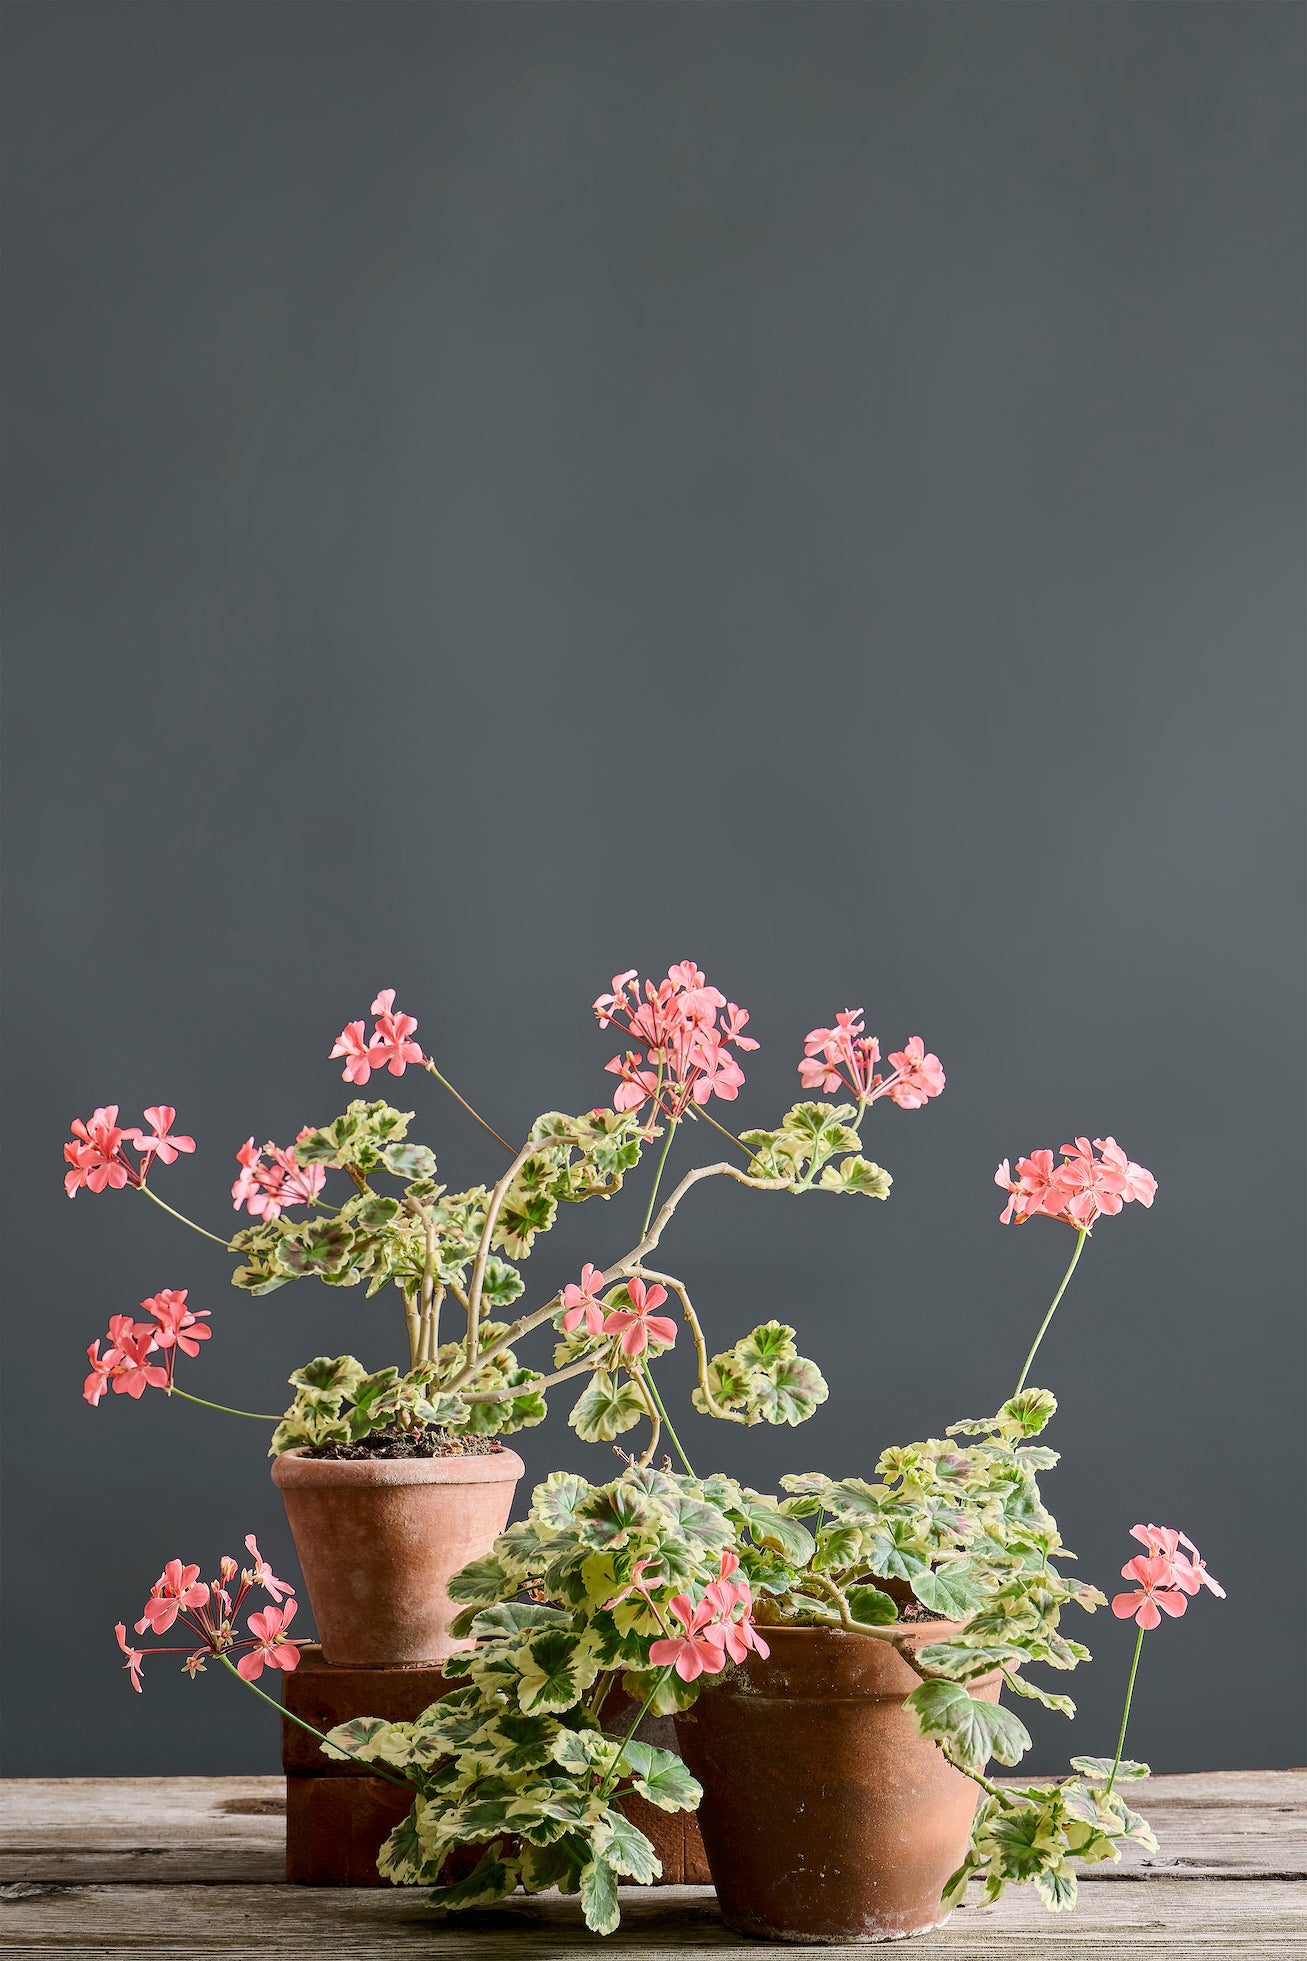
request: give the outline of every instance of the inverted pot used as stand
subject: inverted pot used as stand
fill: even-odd
[[[941,1892],[964,1858],[979,1792],[975,1784],[949,1765],[936,1745],[921,1739],[903,1703],[920,1679],[889,1643],[835,1629],[766,1627],[771,1659],[750,1658],[707,1682],[694,1706],[675,1717],[682,1756],[705,1792],[697,1815],[724,1920],[737,1933],[775,1941],[828,1943],[893,1940],[942,1926]],[[901,1630],[913,1646],[950,1638],[957,1626],[936,1620]],[[1001,1678],[996,1674],[967,1686],[976,1699],[997,1701]]]
[[[524,1462],[510,1449],[460,1456],[345,1459],[314,1458],[295,1448],[273,1459],[272,1476],[281,1490],[324,1658],[328,1665],[353,1668],[420,1667],[439,1663],[470,1643],[452,1638],[447,1628],[458,1610],[446,1591],[452,1575],[470,1561],[487,1555],[505,1525]]]

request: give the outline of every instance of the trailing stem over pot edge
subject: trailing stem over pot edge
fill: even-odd
[[[658,985],[621,974],[594,1005],[600,1027],[617,1026],[638,1044],[606,1065],[619,1078],[611,1109],[542,1114],[516,1149],[475,1113],[416,1042],[417,1021],[395,1010],[393,989],[376,996],[371,1037],[362,1020],[348,1024],[332,1051],[352,1085],[365,1086],[374,1070],[427,1069],[510,1155],[497,1182],[454,1191],[437,1180],[434,1153],[407,1138],[413,1113],[358,1099],[326,1126],[303,1128],[290,1148],[248,1140],[240,1149],[232,1200],[257,1220],[227,1241],[196,1226],[239,1257],[233,1284],[259,1296],[311,1275],[331,1286],[365,1285],[368,1297],[393,1284],[402,1299],[410,1367],[369,1370],[351,1356],[317,1357],[293,1373],[294,1402],[274,1428],[272,1451],[365,1440],[378,1430],[438,1428],[451,1435],[504,1435],[542,1421],[549,1388],[576,1378],[584,1383],[568,1421],[585,1440],[606,1441],[647,1422],[644,1462],[652,1462],[667,1419],[651,1365],[677,1339],[677,1321],[654,1311],[670,1300],[689,1328],[697,1358],[696,1406],[726,1422],[797,1424],[827,1398],[819,1369],[797,1353],[792,1329],[770,1321],[713,1356],[684,1283],[650,1264],[679,1203],[701,1181],[720,1177],[759,1191],[832,1191],[887,1198],[891,1177],[860,1154],[860,1122],[880,1099],[918,1109],[944,1088],[943,1069],[916,1036],[879,1071],[880,1049],[853,1010],[808,1035],[799,1071],[805,1087],[847,1088],[854,1101],[796,1103],[775,1130],[727,1131],[707,1110],[711,1100],[735,1101],[745,1076],[735,1056],[759,1047],[744,1031],[750,1017],[684,961]],[[501,1318],[525,1292],[521,1266],[562,1205],[615,1194],[650,1143],[663,1140],[641,1233],[632,1248],[511,1321]],[[187,1309],[187,1290],[166,1289],[143,1303],[153,1320],[114,1316],[103,1353],[92,1344],[85,1396],[94,1405],[108,1389],[137,1398],[150,1386],[202,1403],[175,1383],[177,1350],[195,1356],[210,1311]],[[179,1219],[148,1182],[155,1165],[195,1150],[194,1139],[172,1134],[176,1111],[164,1105],[145,1112],[151,1131],[119,1127],[117,1105],[77,1121],[65,1150],[67,1191],[135,1188]],[[742,1160],[704,1163],[687,1172],[654,1210],[677,1127],[703,1120],[733,1144]],[[548,1373],[521,1365],[515,1345],[548,1323],[558,1336]],[[452,1308],[462,1320],[458,1339],[441,1341],[442,1321]],[[325,1195],[328,1172],[342,1173],[348,1185],[330,1201]]]

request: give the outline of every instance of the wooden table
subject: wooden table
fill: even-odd
[[[197,1954],[243,1961],[301,1961],[330,1954],[342,1961],[557,1955],[756,1958],[769,1949],[727,1932],[709,1888],[624,1889],[623,1927],[604,1943],[585,1932],[576,1902],[549,1895],[444,1920],[423,1909],[420,1893],[387,1889],[312,1889],[286,1886],[282,1878],[284,1786],[275,1778],[10,1780],[0,1784],[0,1955],[9,1961],[56,1954],[88,1961],[121,1953],[190,1961]],[[1286,1961],[1307,1951],[1307,1770],[1156,1777],[1140,1802],[1162,1841],[1159,1853],[1089,1870],[1074,1914],[1050,1916],[1027,1887],[991,1906],[965,1907],[937,1934],[894,1945],[950,1961],[1161,1955],[1228,1961]],[[791,1955],[865,1954],[867,1949],[806,1946],[776,1950]]]

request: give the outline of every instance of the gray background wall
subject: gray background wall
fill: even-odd
[[[11,5],[7,11],[9,982],[6,1767],[15,1774],[272,1769],[277,1746],[268,1712],[224,1683],[153,1668],[137,1701],[111,1638],[170,1554],[210,1562],[252,1528],[283,1572],[292,1558],[257,1428],[164,1400],[81,1402],[84,1344],[159,1286],[188,1286],[217,1335],[189,1376],[197,1392],[275,1410],[289,1368],[316,1351],[400,1356],[395,1308],[306,1286],[254,1303],[227,1287],[224,1255],[125,1193],[63,1197],[66,1122],[100,1102],[174,1102],[201,1149],[159,1180],[174,1203],[223,1230],[236,1145],[332,1115],[347,1093],[324,1052],[380,985],[394,985],[453,1076],[512,1134],[544,1106],[587,1107],[612,1087],[588,1004],[614,971],[692,956],[755,1016],[742,1123],[770,1121],[792,1098],[803,1031],[859,1004],[888,1045],[920,1031],[946,1062],[948,1091],[924,1113],[879,1112],[869,1144],[897,1178],[890,1204],[782,1203],[711,1188],[684,1207],[674,1255],[723,1344],[770,1312],[796,1321],[836,1392],[805,1431],[737,1434],[685,1417],[691,1454],[766,1484],[791,1467],[866,1473],[880,1447],[989,1410],[1008,1386],[1070,1248],[1062,1230],[1004,1231],[990,1173],[999,1156],[1111,1130],[1161,1179],[1158,1203],[1102,1226],[1036,1371],[1062,1398],[1048,1492],[1087,1576],[1111,1585],[1140,1517],[1186,1526],[1231,1592],[1149,1639],[1131,1748],[1167,1770],[1301,1762],[1300,1408],[1301,9],[1287,5],[213,5]],[[1098,1617],[1076,1727],[1038,1723],[1037,1768],[1111,1746],[1133,1630]],[[635,1202],[569,1218],[533,1262],[539,1294],[624,1240]],[[455,1184],[493,1171],[495,1147],[411,1077],[402,1086]],[[523,1443],[531,1472],[614,1469],[564,1427],[569,1397]]]

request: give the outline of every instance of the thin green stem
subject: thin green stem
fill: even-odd
[[[694,1113],[696,1120],[705,1121],[722,1135],[734,1144],[752,1161],[755,1153],[739,1137],[711,1116],[705,1108],[697,1108]]]
[[[655,1384],[650,1370],[646,1368],[641,1372],[643,1380],[647,1385],[657,1409],[663,1425],[672,1441],[684,1466],[686,1474],[692,1479],[696,1476],[677,1434],[668,1416]]]
[[[1042,1322],[1026,1359],[1013,1396],[1019,1395],[1024,1387],[1036,1354],[1076,1267],[1088,1235],[1087,1229],[1082,1227],[1078,1231],[1075,1249],[1061,1282]]]
[[[201,1398],[179,1389],[174,1385],[169,1386],[166,1393],[221,1412],[248,1418],[262,1422],[280,1423],[280,1416],[242,1411]]]
[[[647,1209],[641,1229],[641,1240],[647,1235],[653,1215],[657,1195],[672,1142],[680,1119],[673,1119],[668,1123],[667,1136],[658,1163]]]
[[[417,1787],[380,1764],[360,1757],[343,1746],[333,1742],[322,1732],[240,1675],[238,1669],[224,1653],[217,1657],[233,1676],[245,1687],[265,1702],[281,1716],[295,1723],[321,1743],[330,1743],[331,1748],[359,1764],[370,1775],[375,1775],[417,1794]]]
[[[1143,1642],[1144,1630],[1141,1624],[1138,1630],[1123,1713],[1112,1771],[1106,1787],[1105,1796],[1110,1796],[1116,1779],[1121,1761],[1137,1671]]]
[[[176,1210],[160,1198],[148,1185],[143,1183],[136,1188],[150,1198],[155,1204],[175,1218],[203,1236],[222,1246],[227,1252],[233,1250],[230,1241],[212,1233]]]
[[[618,1767],[627,1746],[635,1736],[638,1729],[659,1690],[669,1675],[673,1665],[669,1664],[661,1670],[658,1677],[622,1743],[622,1747],[599,1789],[597,1796],[601,1801],[605,1800],[613,1782],[619,1774]]]
[[[470,1104],[452,1085],[428,1055],[425,1059],[425,1066],[437,1081],[443,1086],[474,1120],[477,1124],[498,1142],[510,1155],[514,1154],[515,1147],[508,1143]]]

